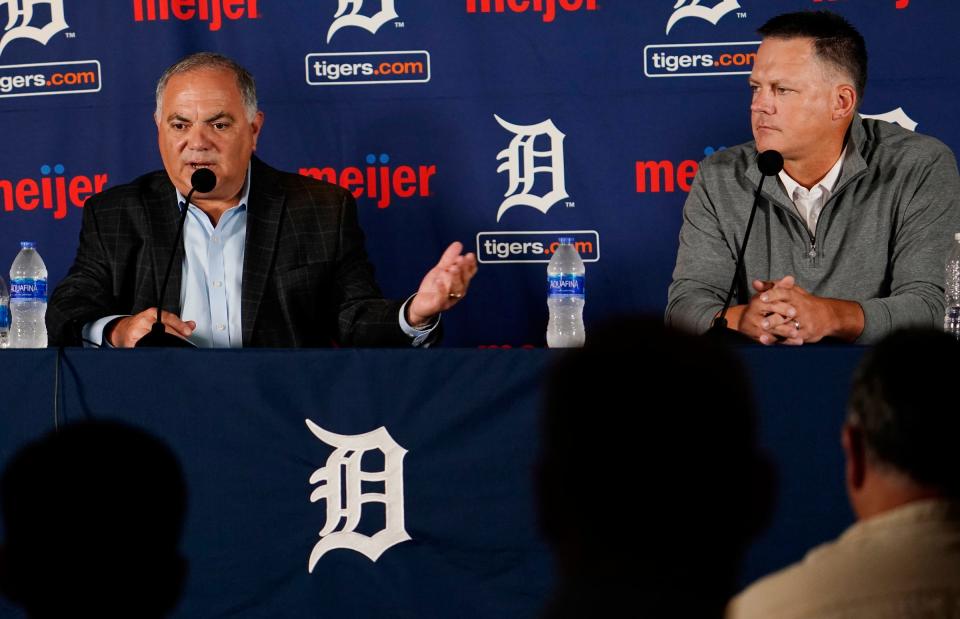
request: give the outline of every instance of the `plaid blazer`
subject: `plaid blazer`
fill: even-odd
[[[242,339],[244,347],[409,346],[412,340],[400,329],[398,315],[402,302],[382,298],[364,248],[364,236],[357,219],[357,207],[352,195],[341,187],[299,175],[277,171],[253,157],[241,292]],[[51,295],[46,316],[50,346],[81,346],[81,330],[84,324],[113,314],[133,314],[157,305],[165,267],[174,245],[179,213],[174,187],[164,171],[157,171],[91,197],[85,204],[79,246],[73,266]],[[179,315],[183,248],[180,242],[163,303],[163,309]]]

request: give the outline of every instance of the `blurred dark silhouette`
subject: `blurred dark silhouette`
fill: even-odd
[[[758,448],[752,394],[740,361],[719,341],[683,334],[664,326],[660,319],[619,319],[591,332],[584,348],[567,352],[552,369],[547,381],[537,482],[541,526],[555,554],[558,584],[545,614],[546,618],[620,616],[721,618],[725,603],[735,590],[740,563],[749,541],[768,523],[772,507],[773,477],[770,462]]]
[[[178,550],[186,510],[186,489],[180,465],[168,446],[141,430],[108,420],[70,424],[25,447],[12,458],[0,481],[5,540],[0,553],[0,585],[5,596],[35,619],[66,617],[120,618],[133,619],[163,617],[172,611],[180,595],[186,575],[186,562]]]

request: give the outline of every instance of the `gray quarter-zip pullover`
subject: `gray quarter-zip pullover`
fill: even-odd
[[[815,233],[810,232],[776,177],[766,179],[745,257],[745,277],[733,302],[746,304],[753,292],[752,279],[775,280],[792,274],[800,286],[817,296],[857,301],[863,308],[866,326],[856,343],[874,343],[892,330],[908,326],[941,327],[944,309],[944,265],[954,232],[960,232],[960,180],[954,155],[943,143],[892,124],[857,116],[851,125],[849,144],[854,153],[845,160],[842,173],[817,222]],[[668,294],[665,322],[698,333],[707,331],[715,314],[721,309],[734,271],[737,251],[742,241],[760,175],[755,163],[757,155],[754,141],[716,153],[702,162],[685,205],[676,264]]]

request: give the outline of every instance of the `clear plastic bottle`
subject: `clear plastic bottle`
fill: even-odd
[[[955,233],[952,248],[946,263],[945,274],[945,290],[946,308],[944,320],[944,331],[960,340],[960,233]]]
[[[8,348],[9,344],[10,315],[9,306],[9,292],[4,278],[0,275],[0,349]]]
[[[47,344],[47,333],[45,323],[45,315],[47,303],[47,270],[42,259],[35,249],[35,243],[29,241],[21,242],[21,249],[11,266],[10,277],[10,307],[12,318],[10,333],[10,348],[45,348]]]
[[[548,283],[548,292],[547,303],[549,311],[549,318],[546,335],[547,345],[551,348],[563,348],[584,346],[585,334],[583,319],[583,310],[585,303],[585,269],[584,264],[573,244],[573,238],[562,237],[547,267]]]

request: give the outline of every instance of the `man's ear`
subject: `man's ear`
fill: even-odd
[[[858,103],[858,98],[856,90],[851,84],[840,84],[834,88],[832,110],[833,116],[833,120],[839,120],[844,119],[855,113]]]
[[[852,493],[859,490],[863,487],[866,475],[866,448],[862,431],[859,427],[846,423],[842,430],[842,444],[846,460],[845,471],[848,490]]]
[[[256,150],[257,143],[265,118],[264,112],[258,110],[250,124],[253,137],[253,150]]]

